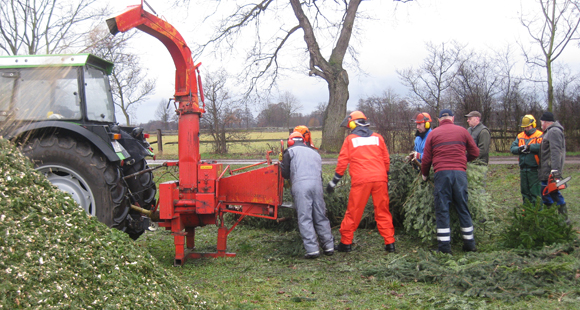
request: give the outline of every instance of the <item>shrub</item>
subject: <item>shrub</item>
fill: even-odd
[[[389,178],[389,187],[390,209],[393,219],[393,224],[397,227],[403,227],[403,217],[402,206],[406,199],[412,184],[415,171],[412,166],[406,163],[403,156],[399,155],[391,155],[391,159]],[[329,194],[324,190],[324,198],[327,210],[327,215],[331,223],[331,227],[340,226],[347,207],[351,184],[351,179],[347,171],[335,188],[334,193]],[[296,213],[295,209],[279,208],[278,218],[284,218],[284,222],[279,222],[265,219],[250,217],[245,218],[243,224],[261,228],[273,228],[286,231],[297,229]],[[359,225],[360,228],[376,228],[376,223],[374,217],[374,209],[371,196],[366,204],[365,209]],[[290,185],[287,181],[284,191],[284,201],[289,202],[293,202]],[[323,187],[333,178],[334,173],[323,175]]]
[[[523,205],[514,207],[511,213],[511,223],[506,226],[504,231],[500,235],[500,241],[505,247],[512,248],[535,249],[557,243],[562,243],[570,241],[574,239],[573,231],[571,226],[566,224],[564,215],[558,214],[556,207],[544,207],[540,198],[535,203],[531,203],[527,200]]]
[[[435,212],[433,192],[434,188],[433,179],[433,173],[431,173],[427,182],[423,182],[419,173],[417,173],[412,184],[408,197],[403,206],[404,214],[404,226],[408,234],[419,237],[424,243],[436,241],[436,232]],[[490,212],[489,211],[492,206],[491,197],[485,192],[484,185],[485,175],[487,172],[487,166],[482,166],[468,163],[467,173],[468,185],[468,207],[474,223],[475,233],[476,238],[484,233],[484,225],[479,225],[490,219]],[[453,205],[450,209],[450,221],[452,233],[452,237],[454,241],[461,241],[460,229],[458,216]]]

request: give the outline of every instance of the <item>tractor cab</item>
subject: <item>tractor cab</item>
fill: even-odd
[[[133,238],[137,238],[148,226],[148,220],[137,211],[130,209],[133,205],[149,211],[155,204],[156,187],[145,158],[155,156],[142,128],[117,125],[115,118],[115,111],[108,76],[113,71],[113,64],[90,54],[69,55],[36,55],[0,57],[0,136],[11,141],[20,148],[23,154],[30,158],[36,169],[61,190],[69,193],[85,211],[107,225],[125,231]]]
[[[113,68],[113,64],[90,54],[77,54],[75,55],[42,55],[10,56],[0,57],[0,125],[10,125],[15,122],[19,124],[50,120],[62,120],[80,123],[115,123],[114,107],[108,77]]]

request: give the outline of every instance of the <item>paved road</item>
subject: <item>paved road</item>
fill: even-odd
[[[259,159],[234,160],[226,159],[219,159],[215,162],[221,163],[227,165],[249,165],[258,163],[264,161]],[[517,156],[507,157],[509,156],[504,156],[500,157],[490,157],[490,165],[509,164],[518,164]],[[570,156],[566,158],[566,164],[580,164],[580,156],[576,156],[572,157]],[[176,162],[176,160],[147,160],[148,165],[160,165],[164,162]],[[335,165],[337,160],[335,159],[322,159],[322,164],[328,164]],[[203,160],[207,162],[211,162],[213,160]]]

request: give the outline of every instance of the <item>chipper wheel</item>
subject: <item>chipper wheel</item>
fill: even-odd
[[[98,220],[108,226],[124,231],[126,230],[127,215],[130,209],[130,202],[126,194],[127,188],[122,181],[119,167],[111,162],[88,142],[77,140],[71,137],[62,135],[53,135],[51,136],[31,139],[21,147],[23,153],[32,160],[36,169],[47,177],[49,181],[63,191],[69,193],[89,215],[96,216]]]

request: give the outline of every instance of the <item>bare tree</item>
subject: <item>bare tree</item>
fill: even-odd
[[[520,20],[522,24],[527,30],[532,40],[541,50],[541,54],[531,53],[522,48],[527,62],[532,65],[537,66],[546,70],[546,78],[543,82],[547,83],[548,111],[552,111],[554,99],[553,76],[552,78],[553,63],[562,53],[565,49],[568,43],[579,38],[577,30],[580,23],[580,4],[575,0],[537,0],[540,10],[531,16],[521,16]]]
[[[566,67],[556,69],[554,73],[558,81],[554,86],[554,111],[559,121],[564,127],[567,140],[567,149],[577,149],[579,145],[580,139],[578,139],[580,135],[580,123],[577,116],[580,112],[580,76],[571,72],[570,68]]]
[[[506,132],[509,130],[515,130],[519,129],[519,121],[523,115],[533,113],[530,111],[524,111],[525,106],[523,93],[524,83],[523,77],[519,76],[514,73],[516,63],[513,61],[514,57],[509,45],[504,51],[496,52],[495,61],[498,70],[497,74],[500,78],[499,83],[499,93],[496,95],[498,103],[495,108],[495,113],[492,118],[493,123],[488,123],[487,125],[497,129],[501,129],[501,132]]]
[[[390,152],[393,153],[406,152],[413,146],[409,135],[415,127],[415,123],[410,120],[417,114],[406,101],[402,99],[391,89],[388,89],[380,96],[372,96],[365,99],[360,99],[357,105],[358,110],[363,111],[369,120],[371,125],[375,127],[377,132],[383,136]]]
[[[326,110],[326,102],[319,102],[315,110],[311,112],[311,113],[308,117],[308,121],[307,126],[310,127],[317,127],[322,125],[324,120],[324,114]]]
[[[430,42],[426,43],[426,47],[429,55],[423,60],[423,64],[417,69],[410,68],[403,70],[396,70],[401,82],[410,89],[412,96],[415,100],[416,106],[425,105],[438,114],[442,106],[442,101],[446,91],[450,89],[456,77],[458,67],[461,60],[460,56],[464,48],[458,43],[454,41],[450,43],[442,43],[439,47]]]
[[[85,50],[114,63],[115,66],[111,75],[111,83],[112,93],[115,105],[120,108],[126,120],[127,125],[131,125],[131,117],[135,117],[134,115],[135,109],[151,95],[154,93],[156,80],[147,78],[146,71],[142,68],[138,56],[130,52],[128,42],[137,32],[123,33],[113,37],[104,27],[99,27],[92,31],[89,35],[87,42],[87,47]]]
[[[159,103],[155,112],[155,115],[159,121],[163,124],[164,130],[167,130],[169,127],[169,123],[177,120],[177,115],[175,112],[175,108],[172,104],[168,104],[168,100],[164,100],[162,99]]]
[[[287,124],[288,117],[286,112],[282,104],[278,103],[266,103],[262,108],[257,117],[258,126],[265,127],[263,126],[277,127],[281,127],[282,124]]]
[[[249,91],[254,90],[260,81],[268,81],[264,89],[272,89],[280,72],[283,68],[279,62],[282,51],[291,41],[292,35],[302,32],[308,55],[308,75],[323,79],[328,85],[329,101],[325,115],[321,148],[328,151],[339,151],[345,133],[338,125],[346,115],[346,106],[349,95],[348,87],[349,83],[348,73],[344,67],[345,57],[348,51],[353,57],[353,50],[349,45],[359,7],[361,0],[349,0],[318,2],[314,0],[292,0],[284,1],[262,0],[255,3],[244,2],[246,4],[239,5],[235,11],[224,19],[217,32],[198,52],[208,49],[220,50],[220,45],[230,46],[233,50],[235,40],[244,28],[254,30],[256,39],[247,56],[248,60],[244,72],[250,84]],[[332,49],[326,58],[322,55],[321,46]],[[267,16],[274,16],[275,20],[269,22],[261,22]],[[260,33],[261,28],[267,29],[268,34]],[[277,30],[277,34],[272,35],[270,31]],[[291,23],[286,16],[293,16]],[[273,27],[272,22],[280,23]],[[329,41],[322,42],[323,37]]]
[[[460,113],[463,115],[471,111],[475,110],[482,113],[482,122],[486,123],[491,113],[495,103],[495,95],[499,92],[500,76],[496,71],[496,63],[483,53],[476,54],[472,52],[464,56],[458,67],[456,77],[451,87],[457,105],[455,108],[456,113]]]
[[[81,46],[84,38],[97,22],[102,22],[101,18],[106,15],[107,8],[93,9],[98,2],[97,0],[80,0],[76,1],[62,0],[0,0],[0,49],[10,55],[45,53],[49,54],[70,51],[77,47]]]
[[[247,133],[239,131],[228,131],[227,128],[237,127],[241,127],[244,121],[241,116],[244,112],[245,108],[238,99],[235,101],[230,91],[226,86],[228,77],[224,69],[206,74],[204,80],[204,90],[206,107],[206,111],[201,119],[202,128],[208,129],[211,136],[214,142],[214,152],[220,154],[226,154],[228,151],[227,142],[231,140],[243,140],[247,138]]]
[[[297,113],[302,109],[302,105],[299,103],[297,98],[291,93],[287,91],[283,93],[279,96],[279,105],[283,110],[285,115],[286,121],[286,127],[290,129],[290,120],[293,115]]]

